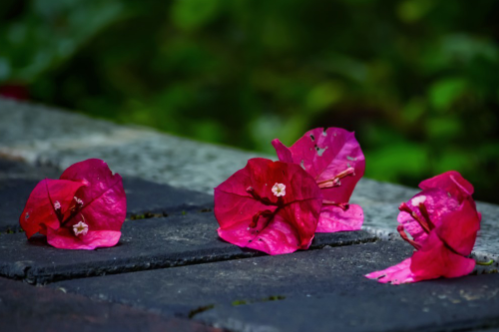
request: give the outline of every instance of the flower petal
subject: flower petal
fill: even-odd
[[[84,184],[78,181],[60,180],[45,179],[38,183],[31,193],[20,217],[20,225],[25,232],[28,239],[38,232],[45,234],[46,228],[59,229],[60,222],[56,213],[54,205],[57,201],[60,205],[60,209],[62,214],[66,211],[73,200],[74,195]]]
[[[334,201],[339,203],[348,202],[356,184],[364,174],[365,168],[365,159],[359,144],[355,138],[353,132],[349,132],[341,128],[329,128],[325,131],[321,128],[317,128],[307,132],[296,142],[290,148],[286,148],[280,141],[276,139],[272,143],[280,160],[289,162],[291,157],[294,163],[302,166],[318,183],[323,181],[332,180],[340,173],[352,166],[355,170],[355,174],[351,176],[346,177],[341,180],[341,186],[322,190],[324,199]]]
[[[339,207],[335,206],[323,206],[321,212],[319,221],[316,232],[322,232],[327,233],[327,232],[350,231],[360,230],[364,219],[363,209],[358,205],[354,204],[350,204],[348,210],[345,211]]]
[[[409,200],[406,204],[409,208],[418,218],[425,219],[419,208],[419,203],[423,203],[428,213],[428,215],[432,223],[437,227],[441,225],[443,221],[447,219],[447,215],[460,207],[459,201],[454,197],[448,195],[446,191],[435,188],[428,188],[419,193]],[[427,238],[427,234],[413,216],[409,213],[405,211],[401,211],[397,218],[398,222],[404,225],[405,230],[413,237],[416,242],[423,242]]]
[[[61,249],[69,249],[92,250],[101,247],[111,247],[116,245],[120,239],[121,233],[120,231],[88,231],[87,235],[77,236],[68,228],[61,228],[57,230],[48,229],[47,234],[47,242],[54,247]]]
[[[470,254],[474,246],[478,230],[480,229],[480,223],[481,217],[476,210],[474,202],[470,199],[465,199],[459,209],[452,212],[447,216],[448,222],[444,222],[436,230],[439,237],[441,239],[450,247],[461,255],[466,256]]]
[[[85,218],[85,222],[89,225],[91,230],[100,230],[119,231],[126,217],[126,195],[124,190],[121,176],[118,174],[113,174],[105,162],[98,159],[89,159],[73,165],[66,169],[61,176],[62,179],[76,180],[88,184],[76,193],[77,197],[83,201],[83,207],[81,211]],[[81,220],[74,220],[75,223]]]
[[[74,164],[67,168],[59,178],[62,179],[77,181],[81,181],[87,185],[84,190],[80,191],[78,198],[82,199],[83,203],[86,204],[99,197],[108,190],[113,187],[123,182],[119,174],[113,174],[106,163],[102,160],[98,159],[89,159]]]
[[[279,160],[283,162],[294,163],[293,156],[289,148],[288,148],[277,139],[274,139],[271,143],[276,151],[277,157],[278,155]]]
[[[288,163],[278,162],[260,158],[249,159],[245,168],[238,171],[221,184],[215,188],[215,214],[220,226],[218,233],[224,240],[242,247],[247,247],[261,250],[270,254],[278,254],[291,252],[301,248],[308,248],[314,235],[318,220],[322,199],[321,192],[313,178],[297,165]],[[277,197],[271,190],[275,183],[282,184],[286,187],[284,196]],[[257,228],[252,225],[254,217],[258,222]],[[248,192],[249,188],[257,195],[258,199]]]
[[[445,277],[450,278],[463,276],[472,272],[475,266],[475,262],[473,259],[467,258],[453,252],[448,248],[445,245],[438,236],[436,232],[432,232],[421,249],[415,252],[412,257],[411,270],[418,279],[423,280]]]
[[[276,215],[271,223],[256,236],[252,235],[248,236],[248,232],[245,225],[239,224],[235,225],[231,228],[227,229],[218,228],[218,233],[221,238],[229,242],[237,245],[241,247],[245,247],[265,252],[270,255],[274,255],[291,253],[299,249],[307,249],[311,243],[311,239],[308,245],[302,247],[295,230],[291,224],[280,215]]]
[[[452,196],[456,198],[461,201],[464,197],[472,195],[474,191],[472,184],[462,177],[460,173],[456,171],[449,171],[423,181],[418,185],[423,190],[427,189],[436,188],[443,190],[447,192]]]
[[[416,275],[412,272],[410,268],[411,264],[411,258],[409,258],[396,265],[390,267],[384,270],[373,272],[365,275],[367,278],[374,279],[381,283],[390,283],[395,284],[410,283],[415,282],[419,280]]]

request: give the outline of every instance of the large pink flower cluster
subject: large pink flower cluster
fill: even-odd
[[[116,245],[121,235],[120,230],[126,215],[126,199],[121,176],[117,174],[113,174],[105,162],[97,159],[90,159],[75,164],[66,169],[58,180],[46,179],[39,182],[32,192],[20,217],[20,224],[29,240],[36,232],[46,235],[48,243],[56,248],[67,249],[94,249],[98,247],[108,247]]]
[[[308,132],[291,147],[287,148],[278,140],[272,141],[280,161],[274,162],[267,159],[257,158],[249,160],[246,167],[238,171],[215,189],[215,214],[220,226],[217,233],[225,240],[239,246],[260,250],[272,255],[290,253],[300,249],[308,249],[316,232],[333,232],[360,229],[363,221],[363,212],[360,206],[347,203],[355,186],[364,173],[365,165],[364,156],[353,134],[340,128],[318,128]]]

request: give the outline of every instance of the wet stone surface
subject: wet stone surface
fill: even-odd
[[[260,252],[243,249],[220,240],[216,231],[218,224],[211,212],[202,213],[192,212],[182,216],[126,221],[122,229],[122,238],[117,246],[88,251],[59,250],[48,245],[44,237],[37,237],[28,241],[22,233],[0,235],[0,275],[10,278],[23,279],[30,283],[41,284],[54,281],[67,279],[178,266],[262,255]],[[329,234],[318,234],[311,248],[320,248],[326,245],[340,246],[374,241],[374,236],[364,231]]]
[[[146,331],[157,332],[221,332],[221,330],[212,328],[190,321],[173,318],[167,319],[157,314],[113,303],[91,300],[85,297],[73,294],[67,294],[59,290],[35,287],[18,282],[0,278],[0,329],[5,332],[28,331],[46,332],[53,331],[92,332],[111,332],[115,331],[126,332]]]
[[[445,280],[436,280],[397,286],[382,284],[364,277],[365,274],[397,263],[412,254],[411,248],[396,241],[381,241],[365,244],[300,252],[289,255],[259,257],[158,270],[59,282],[48,286],[94,298],[156,310],[167,316],[189,317],[207,324],[235,331],[397,331],[401,330],[412,331],[450,331],[462,328],[471,329],[497,325],[499,321],[499,274],[484,275]]]

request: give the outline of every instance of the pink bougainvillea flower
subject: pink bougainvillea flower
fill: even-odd
[[[365,159],[359,144],[352,133],[340,128],[329,128],[325,130],[320,127],[307,132],[289,148],[285,146],[277,139],[272,141],[280,161],[298,164],[314,178],[321,189],[324,199],[317,232],[330,232],[360,230],[364,218],[362,208],[358,205],[348,203],[355,186],[365,172]]]
[[[300,249],[307,249],[310,245],[316,229],[320,212],[322,200],[321,191],[311,176],[297,165],[291,163],[275,162],[267,159],[255,158],[248,161],[246,167],[236,172],[224,182],[215,188],[215,205],[214,212],[220,226],[218,233],[221,238],[236,245],[262,251],[272,255],[290,253]]]
[[[366,277],[376,279],[380,282],[397,284],[414,282],[442,277],[450,278],[463,276],[468,274],[475,268],[475,261],[467,257],[472,251],[480,225],[481,215],[477,212],[475,203],[471,196],[473,192],[473,186],[456,171],[449,171],[420,183],[421,192],[416,195],[408,202],[402,203],[399,208],[400,212],[398,218],[400,224],[397,228],[402,238],[413,246],[416,250],[411,257],[396,265],[381,271],[370,273]]]
[[[97,159],[90,159],[75,164],[66,169],[58,180],[45,179],[38,183],[32,192],[20,217],[20,223],[28,239],[38,232],[47,236],[47,242],[54,247],[64,249],[94,249],[98,247],[108,247],[116,245],[121,235],[120,230],[126,215],[126,199],[121,176],[117,174],[113,174],[105,162]]]
[[[13,83],[9,84],[0,85],[0,96],[6,98],[14,99],[19,100],[28,100],[29,98],[29,92],[27,86],[22,84],[11,84]]]

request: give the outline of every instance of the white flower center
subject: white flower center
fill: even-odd
[[[88,225],[82,221],[81,221],[74,225],[73,226],[73,230],[76,236],[82,235],[86,235],[88,232]]]
[[[411,204],[416,207],[419,206],[419,204],[424,203],[426,199],[426,196],[422,195],[420,196],[415,197],[411,200]]]
[[[55,210],[59,210],[61,209],[61,205],[59,201],[55,201],[54,204],[54,208]]]
[[[286,187],[284,184],[280,183],[275,183],[273,187],[272,188],[272,192],[275,196],[279,197],[281,196],[285,196],[286,194]]]

